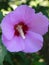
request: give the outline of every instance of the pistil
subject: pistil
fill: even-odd
[[[21,25],[17,25],[19,26],[15,28],[18,30],[18,31],[20,35],[23,39],[25,39],[25,35]]]

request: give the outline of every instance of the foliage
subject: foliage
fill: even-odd
[[[0,38],[0,65],[3,65],[4,56],[8,53],[7,52],[5,48],[2,44],[1,37]]]

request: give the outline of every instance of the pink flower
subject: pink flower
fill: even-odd
[[[44,35],[48,30],[48,21],[47,17],[42,14],[41,12],[37,13],[35,13],[35,10],[30,7],[29,7],[26,5],[22,5],[18,7],[13,11],[11,12],[7,15],[6,15],[2,21],[1,25],[2,31],[2,39],[3,43],[8,50],[8,51],[12,52],[16,52],[21,51],[28,53],[33,53],[39,51],[43,46],[43,39],[42,35]]]

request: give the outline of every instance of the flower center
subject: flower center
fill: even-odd
[[[20,35],[24,40],[25,38],[25,34],[27,33],[28,27],[27,25],[22,22],[19,23],[14,26],[15,33],[13,34],[18,36]]]

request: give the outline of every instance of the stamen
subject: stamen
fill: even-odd
[[[25,36],[21,25],[17,25],[19,26],[16,28],[20,34],[23,39],[25,39]]]

